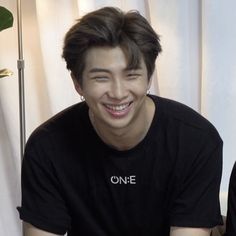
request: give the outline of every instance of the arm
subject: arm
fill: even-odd
[[[60,182],[58,181],[57,176],[52,169],[52,163],[50,158],[52,154],[50,148],[44,143],[42,143],[42,137],[38,137],[41,135],[46,136],[46,134],[38,133],[35,137],[31,136],[28,141],[25,149],[24,158],[22,164],[21,180],[22,198],[22,206],[17,208],[20,215],[20,219],[24,222],[23,227],[25,232],[25,236],[56,236],[65,234],[70,225],[70,217],[67,210],[67,207],[59,189]],[[52,145],[46,137],[43,138],[48,145]],[[48,231],[52,233],[44,232]]]
[[[228,207],[227,212],[226,229],[226,235],[228,236],[232,236],[236,235],[236,161],[230,176],[229,188],[228,195]]]
[[[222,220],[220,212],[219,195],[219,191],[222,169],[222,148],[223,144],[222,141],[215,145],[214,143],[208,143],[204,141],[205,144],[192,163],[187,161],[186,160],[183,166],[187,170],[186,174],[182,168],[180,173],[185,173],[184,174],[176,188],[180,190],[174,199],[174,203],[170,217],[170,236],[210,236],[212,227],[221,224]]]
[[[25,222],[23,222],[23,228],[24,236],[60,236],[60,235],[47,232],[37,228],[30,224]]]
[[[204,228],[195,228],[175,227],[171,227],[170,232],[170,236],[191,236],[189,235],[194,236],[210,236],[211,230],[212,229]]]

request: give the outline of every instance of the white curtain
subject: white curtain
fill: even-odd
[[[112,0],[22,0],[23,26],[23,40],[25,67],[26,134],[28,139],[31,132],[41,123],[64,108],[80,101],[75,91],[69,74],[65,67],[65,62],[61,59],[62,45],[64,34],[77,18],[89,11],[104,6],[117,6],[124,10],[137,9],[148,19],[161,37],[163,52],[157,60],[157,68],[153,78],[152,92],[184,103],[195,109],[207,118],[215,125],[224,141],[224,162],[221,189],[221,195],[222,213],[226,214],[226,201],[229,177],[236,155],[235,143],[236,137],[236,108],[235,104],[236,98],[236,15],[236,0],[230,0]],[[1,0],[0,5],[5,6],[14,13],[15,20],[14,27],[0,32],[0,69],[7,67],[13,70],[13,76],[0,79],[0,235],[11,236],[21,236],[21,224],[15,207],[20,204],[20,168],[21,164],[19,140],[18,77],[16,62],[18,57],[16,4],[16,0]]]

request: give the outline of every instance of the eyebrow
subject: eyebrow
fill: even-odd
[[[125,72],[130,71],[135,70],[133,71],[137,70],[141,70],[143,69],[139,66],[132,68],[127,68],[123,71],[127,71]]]
[[[109,73],[111,72],[107,69],[99,68],[91,68],[93,69],[89,70],[89,73],[104,72]]]
[[[89,70],[89,73],[95,73],[100,72],[111,73],[110,70],[102,68],[91,68],[93,69]],[[138,70],[143,69],[139,66],[135,68],[125,68],[124,70],[125,72],[133,70]]]

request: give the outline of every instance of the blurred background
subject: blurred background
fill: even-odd
[[[116,6],[124,10],[130,10],[135,9],[148,19],[156,31],[160,35],[163,51],[157,60],[151,92],[155,94],[182,102],[196,110],[212,122],[219,132],[224,142],[224,162],[220,196],[222,212],[225,216],[227,208],[227,195],[229,178],[233,165],[236,160],[236,122],[236,31],[235,23],[236,19],[236,0],[109,0],[22,0],[23,34],[23,46],[25,65],[25,79],[26,140],[37,126],[61,110],[75,103],[80,102],[80,98],[74,89],[70,75],[61,57],[64,34],[76,20],[89,11],[105,6]],[[16,8],[17,4],[15,0],[1,0],[0,5],[5,7],[13,13],[14,19],[13,27],[0,32],[0,69],[7,68],[13,70],[13,75],[8,77],[0,78],[0,235],[11,236],[21,236],[21,225],[16,208],[20,203],[20,170],[21,166],[20,149],[20,139],[17,59],[18,58],[17,23]]]

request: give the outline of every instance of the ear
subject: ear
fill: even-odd
[[[80,84],[72,72],[71,73],[71,77],[73,81],[74,85],[74,86],[76,90],[80,96],[83,96],[83,93],[82,88]]]

